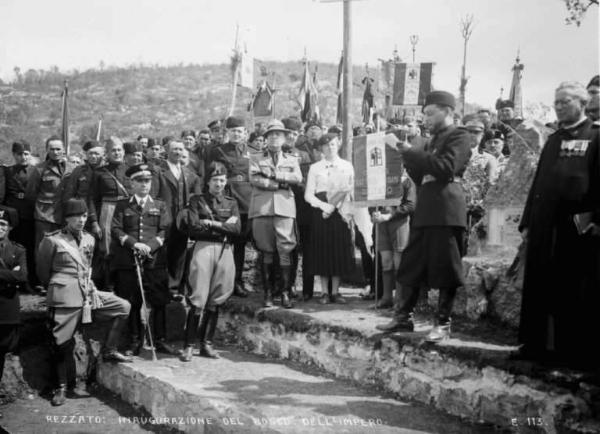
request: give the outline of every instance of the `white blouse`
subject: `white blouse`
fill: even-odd
[[[354,169],[351,163],[341,158],[337,157],[334,161],[330,161],[323,159],[311,165],[307,177],[305,193],[305,200],[315,208],[318,208],[324,203],[315,196],[317,193],[326,192],[329,197],[337,193],[342,193],[347,192],[352,193],[354,188]]]

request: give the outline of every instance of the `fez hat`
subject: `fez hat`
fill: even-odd
[[[138,152],[143,152],[143,147],[141,143],[137,142],[126,142],[123,147],[124,147],[124,153],[127,154],[132,154]]]
[[[228,172],[226,167],[222,162],[216,161],[210,164],[208,168],[207,175],[207,180],[211,179],[212,177],[224,175],[227,176]]]
[[[487,130],[486,130],[483,137],[483,141],[486,142],[490,140],[499,139],[505,141],[505,137],[501,130],[495,129],[489,129]]]
[[[509,100],[504,100],[500,101],[497,107],[497,109],[509,108],[513,108],[514,110],[514,105],[513,101]]]
[[[219,120],[213,120],[207,125],[209,129],[220,128],[221,126],[221,121]]]
[[[8,223],[13,228],[18,225],[18,213],[16,209],[2,205],[0,205],[0,221],[4,221]]]
[[[150,148],[156,145],[156,140],[153,138],[148,138],[148,145],[147,143],[148,148]]]
[[[241,127],[245,127],[245,120],[241,118],[232,116],[231,116],[226,119],[225,126],[226,129]]]
[[[64,203],[63,208],[63,217],[67,217],[85,214],[88,210],[85,200],[81,199],[71,198]]]
[[[435,105],[446,106],[454,109],[456,106],[455,96],[448,92],[444,91],[432,91],[426,96],[425,103],[423,107],[424,108],[429,105]]]
[[[100,147],[102,146],[100,143],[95,140],[90,140],[86,141],[82,148],[84,152],[85,151],[86,152],[91,149],[96,147]]]
[[[308,121],[305,126],[305,132],[309,130],[311,127],[315,126],[319,128],[322,128],[322,126],[320,122],[313,120],[309,121]]]
[[[21,140],[19,141],[13,142],[12,147],[12,153],[17,153],[21,154],[25,151],[31,152],[31,148],[30,144],[26,141],[25,140]]]
[[[126,170],[125,175],[132,180],[140,178],[147,179],[152,179],[152,173],[151,169],[149,165],[144,163],[142,163],[130,167]]]
[[[327,133],[323,135],[322,135],[316,143],[316,147],[319,148],[330,143],[333,139],[338,139],[338,135],[335,133]]]
[[[337,125],[332,125],[334,126],[329,127],[327,132],[330,133],[339,134],[342,132],[342,128],[341,127]]]
[[[588,89],[593,86],[600,87],[600,75],[595,75],[590,81],[587,86]]]
[[[284,124],[279,120],[275,119],[273,119],[268,122],[265,132],[263,134],[264,137],[266,137],[272,132],[279,131],[285,133],[291,132],[290,131],[290,130],[285,128]]]
[[[479,120],[475,119],[472,119],[466,122],[465,128],[470,131],[475,131],[480,132],[484,131],[485,128],[483,122]]]
[[[282,122],[286,129],[293,131],[300,131],[302,128],[302,122],[299,118],[295,117],[290,117],[282,119]]]

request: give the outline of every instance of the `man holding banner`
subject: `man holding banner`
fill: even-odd
[[[437,314],[437,323],[427,337],[429,342],[438,342],[450,336],[450,316],[457,288],[464,284],[462,261],[466,221],[466,203],[464,193],[459,181],[467,166],[471,154],[469,133],[453,126],[455,99],[452,94],[442,91],[433,91],[427,95],[423,110],[426,122],[433,134],[431,141],[425,149],[415,149],[405,142],[400,142],[395,135],[385,136],[388,142],[395,142],[403,155],[407,171],[418,187],[417,200],[410,237],[398,271],[397,280],[402,285],[396,308],[395,318],[388,324],[376,327],[384,332],[413,331],[414,327],[411,315],[418,300],[420,285],[425,284],[431,288],[439,288],[440,292]]]

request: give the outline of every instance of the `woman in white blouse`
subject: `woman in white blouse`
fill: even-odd
[[[311,233],[309,246],[310,256],[302,259],[307,261],[311,274],[319,276],[321,280],[322,296],[321,303],[326,304],[332,302],[345,303],[344,299],[338,294],[341,276],[351,273],[354,267],[354,249],[351,232],[351,209],[352,195],[354,188],[354,170],[351,163],[339,157],[338,152],[341,144],[337,134],[328,133],[320,138],[317,145],[322,153],[324,158],[310,166],[307,178],[305,193],[305,199],[312,207]],[[329,283],[331,283],[331,294],[326,293]]]

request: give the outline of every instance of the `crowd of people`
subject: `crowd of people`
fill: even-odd
[[[363,268],[370,285],[361,295],[366,300],[378,298],[377,309],[395,309],[392,322],[376,327],[385,332],[414,331],[413,314],[422,287],[440,289],[435,326],[425,339],[435,343],[450,337],[452,307],[457,289],[465,284],[462,262],[467,232],[483,216],[482,200],[503,171],[518,123],[511,101],[500,101],[495,122],[489,109],[459,118],[453,94],[435,90],[426,97],[422,118],[408,117],[356,128],[355,136],[386,129],[385,142],[402,155],[401,191],[395,205],[369,209],[377,245],[372,253],[353,218],[354,166],[340,157],[341,128],[292,117],[257,125],[250,133],[244,119],[234,116],[214,121],[199,131],[190,130],[158,140],[143,135],[124,143],[114,137],[102,143],[90,139],[82,145],[86,160],[77,167],[56,135],[45,140],[46,160],[33,166],[31,145],[22,139],[12,144],[14,164],[0,169],[0,368],[6,352],[14,351],[18,340],[19,290],[46,292],[57,387],[51,403],[61,405],[74,381],[73,336],[79,324],[103,318],[111,320],[103,352],[103,359],[126,363],[139,354],[145,339],[143,314],[151,306],[150,332],[155,350],[191,361],[195,340],[202,357],[219,357],[212,344],[221,305],[231,296],[247,297],[252,288],[246,288],[242,274],[249,242],[258,250],[264,306],[289,308],[313,298],[315,276],[320,278],[322,304],[347,302],[340,292],[340,280],[354,271],[354,248],[360,249]],[[544,358],[548,351],[564,356],[582,353],[573,334],[581,335],[598,306],[600,218],[600,154],[598,140],[598,80],[596,76],[587,89],[579,83],[562,83],[556,91],[555,106],[559,124],[545,146],[520,226],[528,243],[521,329],[522,357]],[[183,350],[178,352],[167,339],[165,306],[174,300],[188,304]],[[295,292],[298,264],[302,264],[302,295]],[[122,352],[116,346],[122,333],[129,335],[126,351]]]

